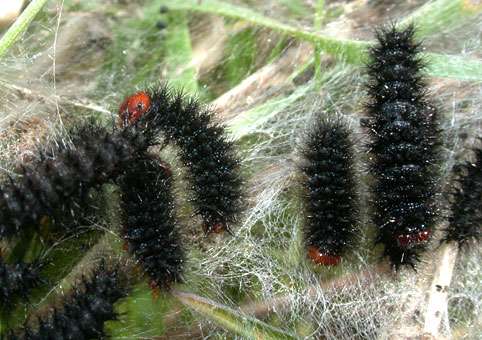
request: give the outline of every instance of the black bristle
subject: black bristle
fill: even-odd
[[[482,226],[482,148],[474,148],[475,158],[474,162],[466,162],[458,165],[458,171],[459,175],[457,181],[458,186],[453,188],[453,196],[451,204],[451,214],[449,217],[449,225],[445,232],[444,241],[454,241],[458,243],[460,247],[467,246],[474,241],[480,241],[482,234],[481,230]]]
[[[16,299],[20,297],[27,301],[28,301],[28,294],[31,290],[36,288],[43,284],[47,283],[42,277],[41,269],[46,264],[37,262],[31,263],[25,263],[19,262],[11,264],[7,263],[0,259],[0,311],[10,311]]]
[[[172,179],[170,171],[164,163],[154,158],[149,158],[136,164],[120,181],[120,187],[122,194],[123,236],[128,241],[129,249],[143,266],[153,282],[155,286],[165,289],[169,288],[170,283],[179,281],[183,256],[175,218],[173,210],[173,204]]]
[[[425,98],[426,86],[421,79],[420,72],[424,65],[419,56],[420,45],[413,40],[414,30],[412,24],[403,30],[397,30],[393,24],[376,31],[378,44],[370,49],[371,60],[368,66],[368,71],[371,81],[368,85],[369,102],[366,106],[369,120],[368,126],[372,141],[368,146],[372,155],[371,171],[376,182],[373,188],[374,222],[379,229],[377,242],[385,245],[384,255],[389,257],[393,267],[397,268],[404,263],[413,267],[426,247],[427,241],[435,226],[435,218],[438,213],[434,203],[435,189],[435,170],[440,134],[437,122],[437,111]]]
[[[0,189],[0,236],[9,238],[19,234],[29,226],[38,226],[42,217],[46,215],[52,217],[60,207],[65,207],[75,199],[83,197],[90,188],[98,186],[116,178],[120,175],[144,153],[150,144],[153,136],[147,131],[143,121],[139,120],[136,124],[109,133],[103,128],[90,124],[85,125],[71,132],[72,146],[62,146],[48,154],[40,152],[37,160],[22,166],[23,174],[20,180],[7,182]],[[60,140],[57,145],[63,145]]]
[[[20,336],[11,334],[8,338],[10,340],[22,339],[27,340],[33,339],[40,340],[65,340],[70,339],[80,340],[105,339],[104,322],[111,320],[116,320],[118,316],[114,309],[114,303],[118,300],[126,295],[122,284],[118,278],[116,269],[106,270],[102,262],[98,269],[93,272],[91,278],[83,278],[83,289],[75,288],[72,295],[66,301],[62,308],[55,308],[49,320],[39,319],[37,329],[33,329],[26,327]]]
[[[303,185],[306,192],[304,197],[307,220],[304,227],[304,232],[310,259],[316,263],[328,265],[336,265],[348,247],[352,247],[352,237],[356,222],[357,212],[355,198],[355,182],[353,164],[353,143],[350,139],[350,130],[340,121],[323,120],[317,124],[316,130],[309,134],[303,152],[307,163],[301,169],[305,175]]]
[[[230,231],[230,225],[236,222],[241,209],[240,204],[242,182],[238,173],[239,159],[234,156],[233,143],[226,138],[224,125],[214,123],[214,115],[212,111],[204,107],[195,99],[190,99],[166,86],[161,87],[127,97],[122,104],[119,113],[124,120],[131,123],[138,116],[142,117],[149,127],[148,131],[155,133],[158,129],[163,131],[168,141],[173,141],[181,150],[179,154],[183,164],[189,168],[188,178],[192,184],[191,189],[194,193],[192,200],[197,207],[195,214],[201,215],[203,219],[203,228],[206,234],[225,230]],[[143,109],[148,102],[148,110]],[[144,98],[147,92],[148,98]]]

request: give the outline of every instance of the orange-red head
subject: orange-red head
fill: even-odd
[[[150,96],[144,92],[140,92],[130,96],[126,98],[122,103],[119,109],[119,115],[121,119],[121,126],[123,126],[125,120],[130,124],[131,124],[139,117],[143,114],[146,113],[150,106],[151,102]]]

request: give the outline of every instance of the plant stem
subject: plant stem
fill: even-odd
[[[258,26],[269,28],[284,34],[303,40],[307,41],[318,46],[322,50],[334,56],[339,59],[344,59],[352,63],[358,63],[366,60],[367,56],[366,49],[371,43],[339,39],[322,35],[317,33],[299,29],[292,26],[262,15],[254,11],[241,7],[222,2],[210,0],[205,0],[200,3],[196,0],[171,1],[166,1],[170,10],[183,10],[214,14],[241,20],[245,21]]]
[[[337,59],[358,65],[364,65],[368,58],[368,54],[367,49],[374,43],[343,39],[339,39],[295,27],[265,16],[246,8],[214,0],[204,0],[200,2],[196,0],[165,0],[171,10],[192,11],[203,13],[215,14],[244,21],[262,27],[269,28],[284,34],[309,42],[321,50],[331,55]],[[474,81],[482,81],[482,63],[478,61],[454,57],[431,53],[421,53],[421,58],[429,60],[427,71],[427,76],[452,78],[456,79]]]
[[[315,76],[316,86],[319,91],[321,85],[321,55],[322,51],[316,43],[314,51],[315,72]],[[314,20],[314,27],[316,32],[320,31],[322,26],[324,15],[324,10],[325,0],[318,0],[317,3]]]
[[[324,282],[319,285],[308,286],[304,293],[316,299],[320,291],[324,292],[325,296],[331,296],[337,294],[341,291],[345,293],[358,291],[376,283],[383,279],[391,277],[392,273],[390,266],[385,262],[374,267],[358,272]],[[288,294],[283,294],[273,298],[241,306],[239,310],[233,311],[236,315],[246,316],[257,322],[262,322],[259,320],[265,320],[274,314],[279,313],[288,308],[292,303],[293,297]],[[151,340],[161,340],[181,337],[185,339],[196,339],[204,334],[213,330],[213,325],[206,324],[202,325],[197,324],[189,327],[182,327],[174,329],[170,332],[166,333],[161,336],[152,338]],[[198,296],[180,290],[172,289],[171,291],[172,295],[185,304],[194,309],[200,308],[199,312],[205,315],[204,309],[210,306],[205,304],[206,301],[213,307],[217,306],[214,302]]]
[[[1,59],[17,38],[26,28],[42,8],[47,0],[32,0],[27,7],[0,40],[0,59]]]
[[[204,316],[213,320],[218,324],[243,336],[253,339],[257,339],[278,340],[283,339],[290,340],[301,339],[297,336],[283,331],[270,325],[226,307],[206,298],[177,289],[171,289],[171,294],[185,305],[191,308]]]

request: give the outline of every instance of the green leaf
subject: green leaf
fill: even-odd
[[[178,290],[172,289],[171,294],[185,305],[189,307],[227,329],[246,337],[253,339],[274,340],[287,339],[302,339],[295,335],[283,331],[254,318],[247,316],[228,308],[208,299],[192,294]]]
[[[167,77],[175,87],[182,87],[185,92],[191,94],[197,93],[198,87],[196,71],[189,63],[192,59],[192,52],[188,26],[187,25],[185,13],[179,12],[171,12],[169,11],[167,15],[168,19],[167,35],[164,42],[163,41],[165,52],[165,62],[167,63],[168,75]]]
[[[319,50],[332,55],[336,58],[353,64],[362,65],[368,60],[368,54],[367,49],[374,43],[339,39],[300,29],[267,17],[249,9],[213,0],[205,0],[201,2],[194,0],[167,0],[170,10],[193,11],[204,13],[218,14],[222,16],[244,20],[258,26],[269,28],[294,37],[314,44]],[[436,54],[426,53],[432,63],[427,71],[427,76],[453,78],[463,80],[471,80],[482,81],[482,64],[481,62]]]
[[[230,89],[239,83],[250,74],[254,66],[256,47],[253,29],[252,27],[248,27],[234,34],[229,38],[226,44],[226,54],[227,58],[226,65],[226,71]]]

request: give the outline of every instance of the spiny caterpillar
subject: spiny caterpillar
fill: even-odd
[[[451,206],[452,213],[449,217],[449,227],[445,230],[446,234],[443,241],[454,241],[458,243],[460,247],[469,244],[472,240],[479,241],[482,235],[481,231],[482,225],[482,148],[474,148],[475,158],[474,162],[467,162],[460,164],[458,168],[459,178],[457,179],[458,187],[453,187],[453,198]]]
[[[173,211],[172,177],[168,165],[154,158],[149,158],[143,161],[139,161],[119,182],[122,195],[123,236],[127,241],[127,245],[129,249],[143,266],[151,278],[150,287],[169,288],[170,283],[179,280],[183,257],[176,223]]]
[[[55,308],[49,321],[43,319],[39,319],[38,324],[38,329],[34,330],[30,328],[26,327],[20,336],[12,333],[8,336],[7,340],[18,340],[22,339],[27,340],[34,339],[38,340],[61,339],[89,340],[94,339],[105,339],[104,322],[111,320],[116,320],[119,314],[114,311],[113,304],[118,300],[126,295],[122,284],[117,277],[117,269],[112,269],[106,270],[103,261],[98,268],[92,273],[92,277],[88,279],[84,277],[82,280],[84,288],[81,290],[78,288],[73,289],[72,295],[66,301],[62,308],[59,309]]]
[[[224,230],[230,231],[230,224],[235,222],[240,212],[241,182],[237,172],[239,161],[234,155],[232,148],[233,143],[228,141],[224,135],[224,127],[213,122],[213,112],[206,108],[202,108],[197,100],[185,98],[181,93],[174,93],[166,85],[156,89],[151,89],[146,92],[140,92],[126,98],[119,109],[119,114],[124,124],[131,124],[139,117],[150,116],[152,124],[163,131],[167,139],[175,142],[180,149],[180,158],[189,170],[188,178],[192,184],[191,188],[195,196],[191,199],[197,206],[197,210],[193,213],[200,215],[203,219],[203,229],[206,236],[211,232],[218,233]]]
[[[27,263],[19,262],[11,264],[4,262],[0,257],[0,311],[7,311],[11,309],[16,298],[21,297],[25,300],[28,301],[27,295],[29,291],[37,287],[41,284],[46,284],[47,282],[41,277],[41,269],[46,264],[37,262],[31,263]]]
[[[38,159],[22,166],[23,176],[17,181],[11,180],[0,188],[0,237],[11,237],[19,234],[29,226],[38,226],[43,216],[54,217],[57,210],[78,198],[82,198],[90,188],[101,185],[118,177],[132,164],[141,157],[151,143],[153,135],[141,119],[135,124],[116,131],[110,132],[101,127],[90,124],[85,125],[71,132],[72,146],[65,146],[59,141],[57,150],[49,154],[39,152]]]
[[[434,165],[437,160],[437,147],[440,143],[437,121],[437,111],[425,98],[426,87],[421,78],[420,74],[423,64],[419,56],[420,44],[413,41],[414,28],[411,24],[401,32],[392,25],[375,31],[379,44],[369,49],[371,59],[367,69],[371,80],[367,86],[370,99],[365,108],[370,119],[367,124],[371,138],[369,148],[372,156],[371,171],[376,182],[372,188],[374,211],[373,221],[379,230],[376,242],[385,245],[384,255],[389,257],[393,267],[397,268],[403,264],[414,266],[433,231],[435,217],[438,213],[434,203],[435,189]]]
[[[306,192],[304,196],[307,219],[304,230],[309,259],[316,263],[329,266],[338,264],[346,249],[352,246],[351,237],[354,231],[357,212],[355,200],[355,189],[353,165],[353,144],[349,137],[350,131],[342,121],[322,120],[317,125],[316,130],[309,134],[303,153],[306,159],[306,165],[301,168],[305,176],[303,183]]]

